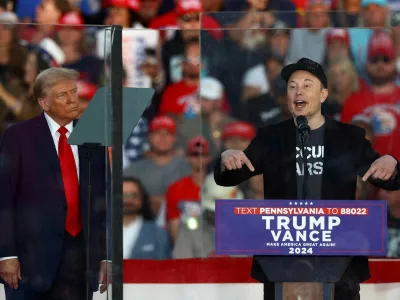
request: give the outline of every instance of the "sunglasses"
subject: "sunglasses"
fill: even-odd
[[[180,17],[180,19],[184,22],[196,21],[200,21],[200,15],[196,14],[194,15],[186,14]]]
[[[369,60],[370,63],[375,64],[381,62],[388,63],[392,61],[392,59],[387,56],[376,56],[369,59]]]

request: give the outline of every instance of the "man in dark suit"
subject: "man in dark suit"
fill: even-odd
[[[0,226],[1,230],[0,243],[0,272],[1,282],[5,284],[6,300],[79,299],[91,299],[100,282],[101,293],[107,289],[106,276],[110,267],[106,253],[106,174],[107,170],[105,155],[106,151],[102,147],[92,150],[91,182],[92,194],[89,207],[87,202],[89,165],[87,148],[68,145],[67,139],[72,131],[79,112],[77,87],[76,82],[80,74],[73,70],[58,68],[50,68],[40,73],[34,84],[34,96],[43,109],[44,113],[30,120],[13,125],[5,131],[0,144]],[[90,235],[86,229],[88,209],[91,215]],[[90,248],[90,259],[86,262],[87,244]]]
[[[328,97],[327,79],[321,65],[303,57],[296,63],[287,66],[282,69],[281,74],[287,84],[287,102],[293,119],[260,128],[256,136],[245,151],[229,150],[223,152],[215,168],[214,175],[216,183],[223,186],[235,186],[253,176],[263,173],[265,199],[305,199],[316,199],[347,200],[355,199],[357,175],[378,187],[389,190],[396,190],[400,188],[400,167],[396,159],[389,155],[381,156],[374,151],[370,143],[365,137],[365,130],[356,126],[338,122],[324,116],[321,112],[321,105]],[[335,300],[359,300],[359,283],[367,280],[370,276],[367,257],[353,257],[340,282],[335,285]],[[251,276],[264,284],[264,299],[274,299],[274,290],[261,268],[263,256],[254,256]],[[297,116],[306,116],[310,129],[306,153],[308,160],[306,169],[304,165],[301,143],[296,125]],[[308,171],[307,189],[303,189],[304,168]]]

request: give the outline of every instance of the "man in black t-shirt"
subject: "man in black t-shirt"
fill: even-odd
[[[365,138],[365,130],[354,125],[341,123],[323,115],[321,108],[328,96],[327,79],[321,65],[304,57],[296,63],[288,65],[282,69],[281,75],[287,84],[287,104],[293,118],[289,120],[260,128],[255,137],[244,151],[234,150],[227,150],[222,153],[214,171],[214,177],[217,184],[223,186],[235,186],[255,175],[263,174],[265,199],[312,199],[355,200],[357,176],[384,190],[400,190],[400,165],[394,157],[387,155],[381,157],[373,149],[370,142]],[[350,262],[340,281],[335,284],[335,300],[359,300],[359,283],[367,280],[370,276],[367,257],[351,257]],[[262,269],[265,262],[265,256],[254,256],[251,276],[264,284],[264,299],[274,299],[274,286],[268,279]],[[299,141],[296,119],[299,115],[306,117],[310,130],[309,138],[305,145],[305,151],[301,151],[303,145]],[[303,184],[304,174],[308,175],[308,183],[303,196]]]

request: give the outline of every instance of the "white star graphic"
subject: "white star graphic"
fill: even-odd
[[[310,202],[310,205],[313,205],[313,202]]]
[[[308,202],[305,202],[305,205],[308,205]]]
[[[303,202],[300,202],[300,205],[303,205]]]
[[[293,203],[296,205],[297,205],[297,202]]]
[[[289,205],[292,205],[292,202],[289,202]]]

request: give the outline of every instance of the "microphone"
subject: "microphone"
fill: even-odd
[[[302,192],[302,198],[303,200],[307,199],[308,181],[308,169],[307,156],[305,153],[305,145],[307,142],[310,130],[307,119],[305,116],[299,116],[297,117],[296,118],[296,122],[300,135],[301,144],[303,156],[302,154],[303,159],[304,173]]]
[[[298,116],[296,119],[297,126],[301,137],[305,139],[307,139],[308,136],[310,131],[310,126],[309,128],[308,122],[306,117],[301,115],[302,116]]]

